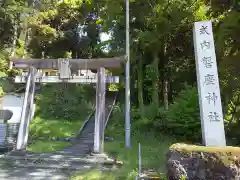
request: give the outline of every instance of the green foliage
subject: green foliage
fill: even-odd
[[[159,117],[160,110],[156,106],[152,104],[153,105],[144,106],[144,110],[143,108],[144,113],[138,108],[134,107],[131,109],[132,125],[132,129],[137,129],[140,131],[146,132],[150,132],[155,128],[154,126],[155,124],[154,123]],[[111,123],[112,125],[107,128],[107,132],[115,130],[114,131],[115,136],[121,136],[122,134],[122,127],[123,129],[125,125],[123,120],[125,119],[125,110],[123,105],[119,103],[118,104],[114,106],[112,118],[114,119]]]
[[[226,127],[225,129],[227,136],[229,140],[229,143],[235,145],[239,145],[240,143],[240,133],[238,129],[240,128],[240,95],[239,91],[236,91],[235,93],[234,91],[233,98],[228,102],[226,110],[227,108],[227,110],[225,114],[226,125],[224,126]]]
[[[198,99],[197,89],[195,87],[187,86],[184,88],[186,89],[181,91],[174,101],[169,107],[169,110],[163,113],[163,116],[164,122],[160,121],[160,126],[161,129],[172,134],[180,139],[191,140],[200,140],[201,138],[201,128]],[[158,126],[159,124],[155,124]]]
[[[118,137],[122,136],[122,130],[124,127],[124,111],[121,105],[120,107],[120,104],[116,104],[118,105],[115,105],[113,110],[112,112],[111,119],[113,119],[115,120],[111,120],[111,121],[108,126],[106,130],[105,129],[105,133],[108,135],[111,135],[111,132],[114,132],[115,136]]]
[[[90,170],[86,172],[81,172],[74,174],[71,178],[71,180],[107,180],[105,179],[110,180],[115,180],[116,178],[113,173],[109,172],[102,172],[98,170]]]
[[[123,167],[117,171],[113,172],[115,179],[128,180],[134,180],[136,177],[138,169],[138,143],[141,143],[142,157],[142,169],[154,169],[158,173],[162,173],[166,172],[165,166],[166,156],[168,149],[173,141],[174,140],[159,133],[157,136],[150,132],[146,133],[140,132],[135,129],[135,130],[131,138],[132,145],[131,149],[126,149],[123,135],[120,141],[110,142],[106,142],[104,148],[105,146],[105,151],[111,155],[119,160],[123,161]],[[124,127],[122,130],[122,134],[124,134]]]
[[[32,139],[44,138],[48,138],[50,140],[61,138],[67,138],[71,137],[76,134],[77,134],[85,119],[84,118],[80,119],[81,117],[77,120],[75,121],[71,121],[64,119],[52,119],[48,118],[42,119],[40,117],[36,117],[31,121],[30,128],[30,134]]]
[[[98,18],[87,18],[89,13],[96,13],[96,10],[94,6],[91,1],[85,1],[85,3],[81,0],[77,0],[73,1],[67,1],[49,2],[54,8],[47,7],[47,6],[35,13],[35,16],[30,17],[28,20],[28,27],[30,31],[31,36],[30,41],[28,45],[28,51],[35,57],[41,57],[43,51],[45,57],[62,58],[66,52],[71,52],[73,53],[71,58],[76,58],[81,57],[87,58],[93,56],[97,56],[101,47],[98,47],[99,38],[99,34],[97,26],[100,22]],[[87,32],[87,37],[83,36],[83,32]]]
[[[3,89],[0,85],[0,97],[3,97],[4,93]]]
[[[19,86],[13,83],[11,78],[5,77],[1,77],[0,80],[0,85],[3,91],[3,92],[8,93],[14,92],[15,90],[15,89]]]
[[[134,128],[145,131],[151,131],[152,128],[154,128],[154,122],[159,116],[160,111],[159,110],[158,106],[157,106],[154,104],[149,104],[151,105],[146,105],[141,109],[132,107],[132,117],[135,122],[134,124]]]
[[[200,141],[201,137],[201,128],[199,108],[198,101],[198,93],[196,88],[191,86],[185,86],[185,89],[181,91],[178,95],[174,100],[173,104],[169,104],[169,110],[165,111],[163,107],[158,107],[154,104],[146,105],[140,110],[139,108],[133,107],[131,112],[132,120],[132,129],[137,129],[143,132],[163,132],[169,135],[181,140],[194,141]],[[121,132],[120,129],[124,127],[123,118],[124,120],[124,107],[120,105],[116,105],[113,111],[113,114],[118,114],[114,119],[112,126],[108,127],[107,131],[114,131],[115,136],[121,136]]]
[[[93,105],[92,106],[93,99],[95,96],[95,90],[90,86],[79,85],[71,84],[57,84],[55,85],[45,85],[40,88],[42,88],[40,93],[37,97],[37,105],[38,105],[36,114],[42,118],[64,119],[71,120],[75,120],[80,119],[86,117],[89,112],[92,111]]]
[[[1,51],[0,49],[0,68],[2,72],[6,72],[8,64],[8,58],[9,52],[6,50],[2,49]]]
[[[157,173],[164,173],[166,169],[165,170],[165,166],[166,154],[170,146],[176,139],[164,135],[160,132],[155,133],[155,129],[150,129],[147,131],[143,123],[141,127],[137,122],[142,121],[134,116],[131,122],[132,126],[131,131],[132,134],[131,139],[132,144],[131,149],[126,149],[125,146],[124,133],[125,129],[124,114],[123,108],[121,108],[118,105],[114,110],[106,130],[105,131],[105,136],[112,137],[116,140],[113,142],[105,142],[104,148],[107,153],[119,160],[123,161],[123,167],[116,171],[110,173],[115,177],[112,179],[118,179],[123,180],[127,179],[130,180],[134,180],[136,177],[138,169],[138,154],[137,156],[138,148],[138,143],[141,143],[142,155],[142,169],[156,169]]]
[[[119,85],[115,84],[109,84],[108,89],[110,91],[118,91],[119,89]]]

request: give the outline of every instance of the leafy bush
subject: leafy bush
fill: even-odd
[[[121,137],[123,132],[122,131],[123,128],[124,130],[125,124],[124,110],[123,106],[119,105],[121,104],[119,103],[114,106],[114,107],[108,124],[106,129],[105,130],[105,134],[106,136],[110,136]]]
[[[0,85],[0,97],[3,97],[5,93],[4,92],[2,87]]]
[[[229,142],[233,145],[239,145],[240,143],[240,130],[239,132],[240,124],[240,93],[239,91],[235,91],[237,92],[234,92],[231,99],[228,103],[227,108],[226,106],[225,121],[225,130],[228,138],[228,142]]]
[[[177,137],[182,140],[197,141],[201,140],[201,128],[200,115],[198,101],[198,95],[197,88],[189,86],[186,86],[184,90],[180,92],[176,98],[174,99],[174,103],[169,105],[169,110],[165,111],[163,107],[157,107],[153,104],[143,106],[143,112],[138,108],[132,106],[131,113],[131,128],[140,130],[142,132],[155,132],[159,134],[159,132],[163,132]],[[121,135],[121,132],[115,132],[119,129],[123,129],[125,125],[124,116],[124,106],[119,105],[115,107],[113,112],[112,119],[114,119],[114,124],[112,121],[112,127],[108,127],[108,135],[115,134]]]
[[[169,105],[169,110],[165,112],[161,110],[164,121],[159,121],[162,123],[160,124],[161,129],[166,130],[174,135],[186,140],[200,140],[201,138],[201,126],[199,110],[198,99],[198,95],[197,88],[189,86],[186,86],[184,90],[180,92],[176,99],[175,99],[173,104]]]
[[[141,130],[148,131],[152,130],[153,127],[154,129],[154,123],[157,118],[158,118],[159,114],[159,108],[154,104],[148,104],[150,105],[145,105],[142,110],[138,108],[133,107],[132,110],[132,118],[134,122],[134,128]]]
[[[80,117],[85,118],[86,115],[91,111],[93,107],[92,103],[93,101],[93,97],[95,100],[95,90],[90,86],[85,85],[65,84],[57,84],[55,85],[48,85],[42,86],[40,93],[37,97],[37,115],[43,118],[50,118],[61,119],[76,120],[82,118]]]

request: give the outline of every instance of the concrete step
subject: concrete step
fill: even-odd
[[[62,153],[60,152],[52,154],[48,153],[50,154],[44,153],[46,154],[37,154],[15,155],[3,155],[0,157],[0,161],[3,160],[33,160],[33,161],[37,160],[41,160],[49,162],[52,161],[62,162],[62,161],[66,162],[67,161],[82,162],[84,162],[82,161],[91,163],[94,162],[101,162],[105,160],[110,160],[109,157],[103,154],[97,155],[99,154],[93,155],[69,155],[69,153],[63,151]]]
[[[85,136],[83,136],[79,138],[78,141],[80,143],[85,143],[85,141],[92,142],[94,141],[94,138]]]
[[[10,161],[6,162],[2,161],[0,163],[0,169],[9,168],[26,168],[43,169],[51,169],[66,170],[77,171],[90,169],[91,168],[96,166],[94,164],[80,163],[76,164],[70,163],[35,163],[25,162],[20,160],[16,160],[14,161]]]
[[[44,156],[46,157],[40,156],[3,156],[0,160],[0,167],[4,165],[4,166],[15,167],[32,167],[36,168],[47,169],[51,168],[51,169],[72,170],[79,170],[88,169],[92,167],[96,167],[99,165],[108,165],[114,164],[114,160],[109,158],[106,156],[90,156],[80,157],[65,155],[52,155],[50,156]]]

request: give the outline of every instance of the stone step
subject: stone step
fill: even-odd
[[[74,146],[85,148],[89,148],[93,147],[93,141],[89,140],[80,140],[82,141],[77,141],[73,142],[73,146],[69,146],[72,147],[76,147]]]
[[[90,133],[92,134],[88,133],[90,134],[86,133],[83,133],[78,137],[74,139],[81,139],[82,137],[82,139],[86,138],[90,139],[94,139],[94,134]]]
[[[81,135],[83,135],[87,134],[92,135],[90,134],[94,135],[94,129],[89,129],[91,130],[86,130],[82,131]]]
[[[82,136],[77,139],[80,140],[82,139],[83,141],[85,139],[90,140],[94,140],[94,137],[90,137],[86,135],[82,135]]]
[[[62,152],[46,153],[36,153],[28,151],[14,151],[7,153],[0,158],[14,157],[18,157],[21,156],[19,157],[30,158],[50,158],[48,157],[55,158],[61,158],[63,157],[68,158],[72,159],[70,158],[76,158],[76,156],[74,156],[70,155],[66,155],[66,152]],[[77,156],[78,157],[85,157],[85,155],[81,155],[83,156]]]
[[[85,138],[87,139],[82,139],[75,141],[75,144],[84,145],[82,146],[86,145],[89,146],[93,145],[94,141],[91,139],[89,139]],[[74,144],[73,146],[75,146]]]
[[[95,118],[94,118],[96,116],[93,116],[93,118],[90,120],[88,122],[86,125],[86,126],[89,125],[95,125],[95,120],[94,122]]]
[[[92,156],[67,158],[71,156],[64,155],[66,156],[61,156],[57,157],[51,156],[43,158],[44,157],[32,157],[12,156],[5,156],[1,159],[0,164],[1,165],[7,165],[11,167],[31,167],[45,169],[43,168],[49,169],[47,168],[66,170],[78,170],[87,169],[91,167],[95,167],[98,165],[109,165],[114,164],[114,160],[109,158],[105,156]]]
[[[93,142],[94,142],[94,139],[89,137],[82,137],[78,139],[79,144],[84,143],[90,142],[88,143]]]
[[[42,155],[44,154],[24,155],[26,156],[16,155],[15,156],[5,155],[1,156],[0,161],[3,160],[22,160],[26,161],[27,160],[31,161],[35,161],[39,160],[49,162],[69,162],[67,161],[76,162],[84,162],[91,163],[98,162],[102,162],[106,160],[110,161],[112,160],[105,155],[81,155],[83,156],[69,155],[66,151],[64,154],[64,152],[62,153],[50,154],[46,155],[48,154]]]
[[[95,164],[80,163],[76,164],[70,163],[41,163],[43,164],[32,163],[16,160],[15,161],[9,162],[3,162],[5,161],[0,162],[0,165],[1,169],[8,168],[30,168],[47,169],[70,170],[75,171],[86,170],[92,168],[96,166]]]
[[[62,150],[65,151],[69,151],[65,153],[69,155],[77,154],[75,155],[81,155],[85,154],[86,155],[90,154],[91,150],[90,148],[81,149],[77,148],[66,148]]]
[[[94,135],[94,130],[91,130],[87,131],[82,131],[82,134],[80,135]]]

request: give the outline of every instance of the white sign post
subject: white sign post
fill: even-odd
[[[218,75],[215,50],[213,34],[212,29],[212,25],[211,21],[203,21],[201,22],[195,22],[193,31],[196,66],[198,86],[199,100],[201,120],[202,136],[204,145],[209,146],[226,146],[226,141],[225,136],[224,125],[220,92]]]

